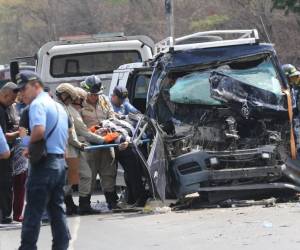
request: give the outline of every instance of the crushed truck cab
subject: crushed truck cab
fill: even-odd
[[[169,189],[178,198],[197,192],[204,196],[219,193],[226,193],[226,198],[232,198],[236,195],[254,195],[263,192],[267,193],[285,190],[300,191],[300,163],[296,160],[292,160],[295,146],[293,125],[289,117],[295,106],[291,101],[290,90],[272,45],[259,42],[259,38],[256,30],[238,30],[236,31],[224,31],[202,32],[177,39],[169,38],[157,44],[155,58],[152,62],[154,69],[149,86],[146,112],[150,123],[157,123],[151,127],[156,130],[154,138],[155,143],[150,146],[152,152],[150,160],[145,161],[159,194]],[[206,41],[195,42],[196,38],[200,40],[202,36]]]

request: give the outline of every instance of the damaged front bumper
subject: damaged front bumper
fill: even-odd
[[[253,159],[259,155],[268,154],[272,155],[272,151],[275,149],[270,146],[263,146],[265,147],[255,149],[236,151],[211,152],[199,151],[194,152],[183,155],[172,160],[170,164],[170,169],[173,181],[172,185],[176,194],[177,198],[181,198],[189,194],[197,192],[226,191],[259,190],[266,189],[288,189],[300,192],[300,162],[289,160],[284,164],[243,167],[230,167],[222,168],[222,159],[233,157],[240,157],[240,161],[253,158]],[[218,165],[213,166],[211,163],[216,163],[215,158],[221,160]]]

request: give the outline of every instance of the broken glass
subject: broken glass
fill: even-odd
[[[214,69],[209,69],[209,70],[193,72],[177,79],[174,85],[169,89],[170,97],[170,101],[175,103],[184,104],[220,105],[221,102],[211,97],[209,77],[210,79],[211,72],[218,72],[251,86],[263,90],[273,93],[280,99],[283,95],[280,82],[278,79],[275,69],[270,57],[260,58],[261,57],[257,57],[250,59],[243,59],[240,61],[236,61],[222,64],[222,65]]]

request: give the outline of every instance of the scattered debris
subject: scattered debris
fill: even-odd
[[[208,202],[204,200],[199,197],[190,197],[188,198],[182,199],[176,203],[175,204],[171,204],[171,207],[173,211],[177,211],[185,209],[191,209],[212,208],[227,208],[242,207],[257,206],[272,207],[276,205],[277,199],[272,197],[273,198],[258,200],[248,200],[228,199],[220,202],[212,203]]]
[[[242,207],[262,205],[262,206],[269,207],[275,206],[276,203],[276,199],[274,198],[268,198],[270,199],[256,200],[237,200],[229,199],[225,201],[220,203],[220,206],[223,207]]]
[[[162,202],[158,200],[148,200],[144,208],[143,209],[143,213],[150,213],[161,214],[168,213],[172,211],[171,207],[167,206]]]
[[[273,226],[273,224],[272,223],[268,221],[264,221],[263,223],[263,227],[268,228],[272,228]]]
[[[91,207],[96,210],[101,212],[102,213],[108,213],[111,211],[108,208],[107,203],[105,201],[101,201],[97,200],[97,202],[93,203],[91,203]]]
[[[171,212],[171,208],[166,206],[162,207],[157,207],[154,209],[154,213],[161,214],[167,213]]]

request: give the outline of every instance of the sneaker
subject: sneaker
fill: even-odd
[[[24,220],[23,216],[18,216],[20,217],[13,217],[13,220],[17,222],[23,222],[23,218]]]
[[[0,223],[5,224],[11,224],[13,221],[11,217],[4,217],[3,219],[2,217],[2,222]]]

